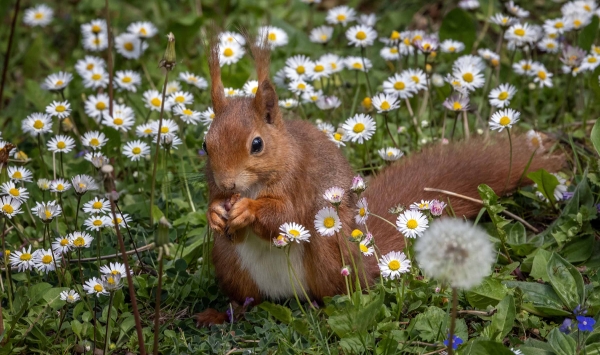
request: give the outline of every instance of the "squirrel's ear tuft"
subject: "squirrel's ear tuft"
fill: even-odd
[[[207,48],[208,56],[208,61],[211,80],[211,96],[213,105],[213,109],[216,114],[220,113],[225,107],[225,101],[224,87],[221,78],[221,69],[219,59],[219,32],[215,26],[213,26]]]
[[[268,79],[261,81],[258,87],[254,101],[255,108],[259,114],[267,123],[272,124],[280,121],[278,103],[278,98],[275,89],[271,83]]]

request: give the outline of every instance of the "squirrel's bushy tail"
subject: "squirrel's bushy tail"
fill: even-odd
[[[499,196],[503,191],[507,180],[509,168],[509,139],[505,137],[485,141],[483,137],[446,145],[438,145],[401,159],[371,180],[365,193],[371,211],[395,223],[396,216],[388,212],[391,207],[401,204],[407,207],[412,203],[422,199],[426,200],[437,199],[450,202],[457,217],[474,218],[481,209],[481,205],[464,199],[453,197],[436,192],[424,192],[425,187],[440,189],[479,199],[478,188],[479,184],[488,184]],[[402,235],[389,224],[372,216],[367,223],[369,230],[373,235],[377,246],[383,255],[393,250],[399,251],[405,247]],[[516,135],[513,140],[512,174],[505,193],[514,192],[534,150],[529,145],[525,135]],[[559,170],[564,163],[564,158],[537,152],[529,166],[528,173],[543,168],[551,172]],[[525,178],[521,184],[526,185],[532,182]]]

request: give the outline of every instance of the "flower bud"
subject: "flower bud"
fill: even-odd
[[[175,38],[172,32],[167,35],[168,41],[167,47],[163,57],[159,64],[159,67],[163,67],[170,71],[174,68],[176,62],[175,43]]]

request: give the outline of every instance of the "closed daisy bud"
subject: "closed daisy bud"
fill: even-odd
[[[289,240],[285,235],[281,234],[280,234],[275,238],[273,238],[273,243],[275,247],[284,247],[289,244]]]
[[[350,270],[349,266],[345,266],[341,269],[340,274],[345,277],[349,276],[351,272],[350,271]]]
[[[459,219],[446,218],[434,221],[431,226],[415,244],[416,259],[425,274],[441,282],[449,284],[452,288],[469,289],[480,284],[484,277],[490,274],[492,265],[495,261],[494,250],[487,234],[482,228],[473,226],[470,222],[466,222]]]
[[[353,177],[351,189],[353,191],[356,193],[360,193],[362,192],[366,189],[366,185],[362,177],[360,176],[356,176],[354,177]]]
[[[372,99],[370,97],[366,97],[362,100],[361,104],[367,111],[371,109],[372,107]]]
[[[433,200],[431,201],[430,202],[430,211],[433,216],[441,216],[445,207],[448,206],[444,202],[437,200]]]
[[[361,230],[357,229],[354,229],[351,234],[351,237],[353,241],[359,241],[363,239],[364,234]]]
[[[332,187],[328,189],[327,189],[323,195],[323,198],[335,206],[339,205],[342,201],[345,192],[343,188],[339,187]]]

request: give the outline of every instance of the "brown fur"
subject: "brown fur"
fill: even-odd
[[[348,236],[356,226],[354,221],[356,195],[348,191],[354,174],[348,162],[335,145],[311,123],[299,120],[283,121],[277,105],[277,95],[268,78],[268,50],[258,46],[250,46],[259,70],[259,88],[255,98],[223,98],[217,58],[212,50],[210,63],[213,86],[212,95],[216,116],[206,137],[208,158],[207,175],[210,193],[208,221],[215,234],[213,260],[219,282],[224,292],[233,300],[243,303],[246,297],[253,297],[256,303],[265,298],[247,271],[242,269],[234,247],[236,243],[244,243],[250,231],[269,243],[279,234],[280,224],[296,221],[311,231],[310,243],[305,243],[304,263],[309,297],[317,300],[345,292],[345,282],[339,271],[343,266],[340,251],[344,254],[345,264],[350,265],[351,255],[359,263],[362,257],[354,245],[349,248],[342,235]],[[406,158],[386,169],[371,181],[365,194],[371,211],[394,221],[395,217],[387,212],[389,208],[400,203],[407,205],[417,200],[447,197],[422,191],[424,187],[440,188],[477,198],[477,185],[487,183],[499,194],[508,174],[508,142],[502,139],[486,142],[479,138],[466,142],[446,146],[438,145]],[[325,190],[338,185],[347,191],[338,211],[344,228],[338,237],[321,237],[314,228],[314,219],[317,212],[328,204],[322,197]],[[404,248],[401,235],[389,225],[371,216],[367,224],[381,253]],[[514,139],[513,171],[508,191],[514,190],[531,154],[523,136]],[[457,215],[472,217],[481,207],[466,201],[452,198],[451,203]],[[544,168],[553,171],[559,168],[560,161],[535,157],[530,169]],[[368,266],[368,282],[373,282],[379,273],[374,256],[364,259]],[[199,323],[207,324],[225,320],[211,310],[198,316]],[[261,153],[250,154],[251,141],[260,136],[265,144]]]

